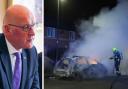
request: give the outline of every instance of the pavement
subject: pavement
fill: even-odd
[[[63,79],[49,78],[50,79],[46,78],[44,80],[44,89],[128,89],[128,76],[119,76],[121,77],[114,76],[110,76],[112,77],[107,77],[100,79],[93,79],[79,80],[67,79]]]

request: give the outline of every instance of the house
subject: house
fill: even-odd
[[[75,41],[78,37],[77,33],[75,31],[71,31],[62,29],[58,29],[53,27],[44,27],[44,46],[45,56],[47,56],[54,60],[59,60],[63,55],[63,54],[69,47],[70,42],[71,42]]]

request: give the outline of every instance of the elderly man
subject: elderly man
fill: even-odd
[[[33,41],[35,34],[34,30],[35,31],[36,30],[34,27],[35,24],[34,17],[30,11],[25,7],[20,5],[15,5],[10,7],[9,7],[6,12],[5,15],[3,22],[3,34],[0,34],[0,89],[39,89],[39,83],[38,72],[37,53],[36,49],[33,45]]]

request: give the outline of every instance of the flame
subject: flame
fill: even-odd
[[[97,64],[97,61],[95,60],[91,60],[90,59],[89,64]]]
[[[98,59],[97,61],[98,58],[97,57],[87,58],[82,56],[78,58],[76,62],[79,64],[98,64]]]
[[[89,64],[98,64],[97,58],[98,59],[97,57],[92,57],[94,58],[91,58],[88,60]]]

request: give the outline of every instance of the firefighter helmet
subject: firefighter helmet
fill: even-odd
[[[113,53],[114,52],[118,50],[117,48],[112,48]]]

